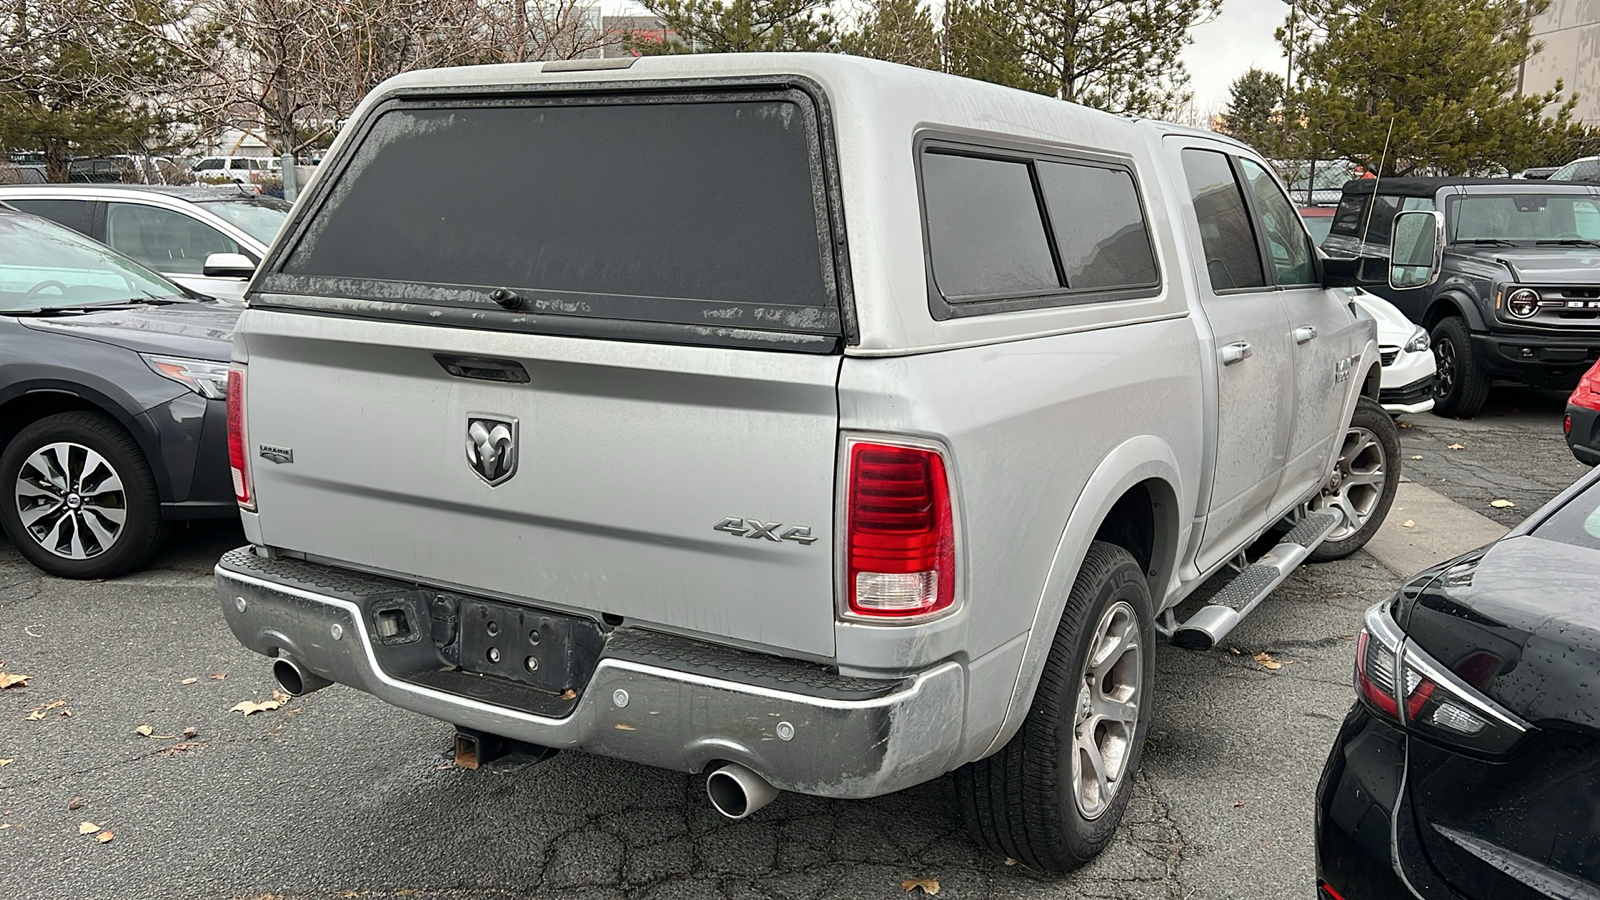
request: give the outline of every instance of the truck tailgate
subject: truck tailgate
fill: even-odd
[[[240,327],[249,334],[246,429],[263,542],[339,563],[467,590],[826,657],[834,654],[833,526],[839,356],[498,333],[250,309]],[[444,364],[464,357],[528,373],[524,384],[450,374]]]

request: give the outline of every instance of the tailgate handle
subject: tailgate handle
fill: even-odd
[[[435,354],[434,358],[449,374],[458,377],[513,384],[528,384],[531,379],[523,365],[515,361]]]

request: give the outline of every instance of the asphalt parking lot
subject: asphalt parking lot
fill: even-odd
[[[1328,745],[1352,697],[1347,675],[1361,611],[1393,590],[1401,578],[1367,554],[1299,571],[1214,653],[1160,647],[1154,721],[1136,798],[1114,845],[1095,863],[1068,878],[1047,877],[977,850],[958,828],[949,787],[944,779],[874,801],[843,803],[786,794],[744,823],[725,823],[706,803],[700,778],[570,753],[536,765],[507,760],[472,773],[449,765],[450,729],[339,686],[255,715],[229,712],[239,701],[267,701],[274,690],[264,661],[237,646],[215,607],[208,571],[217,554],[243,541],[236,525],[219,524],[184,531],[151,571],[107,583],[77,583],[42,577],[7,547],[0,552],[0,670],[33,676],[29,684],[0,692],[0,898],[112,898],[897,897],[908,878],[937,879],[941,897],[1206,898],[1311,897],[1311,799]],[[1560,437],[1561,395],[1500,388],[1483,416],[1469,423],[1415,416],[1402,434],[1408,478],[1509,526],[1583,473]],[[1283,664],[1274,671],[1253,660],[1262,651]]]

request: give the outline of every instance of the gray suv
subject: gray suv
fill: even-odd
[[[1438,211],[1444,219],[1437,280],[1415,286],[1386,281],[1370,288],[1429,331],[1437,365],[1434,412],[1443,416],[1473,417],[1484,407],[1492,379],[1505,379],[1540,387],[1570,389],[1600,357],[1600,185],[1515,179],[1409,178],[1349,181],[1322,249],[1333,255],[1370,257],[1381,267],[1389,253],[1396,213],[1407,211]]]
[[[993,85],[847,56],[734,54],[574,61],[409,73],[379,87],[354,115],[253,282],[234,347],[229,446],[248,545],[217,565],[218,597],[231,628],[296,695],[338,682],[457,726],[457,762],[471,768],[510,747],[578,750],[706,775],[709,800],[728,817],[752,816],[780,790],[843,798],[878,796],[955,771],[964,820],[981,844],[1044,869],[1071,869],[1105,847],[1129,799],[1150,718],[1157,640],[1210,649],[1300,563],[1352,554],[1383,522],[1400,475],[1395,426],[1377,403],[1381,363],[1372,320],[1352,306],[1353,269],[1320,259],[1280,182],[1250,148],[1212,133],[1128,119]],[[1226,588],[1198,592],[1218,572]]]

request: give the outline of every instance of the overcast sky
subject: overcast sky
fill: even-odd
[[[1216,19],[1193,30],[1194,43],[1185,49],[1183,57],[1191,78],[1197,110],[1203,113],[1220,112],[1227,104],[1230,83],[1252,66],[1283,74],[1287,63],[1273,31],[1285,23],[1290,8],[1285,0],[1224,0],[1221,13]]]

